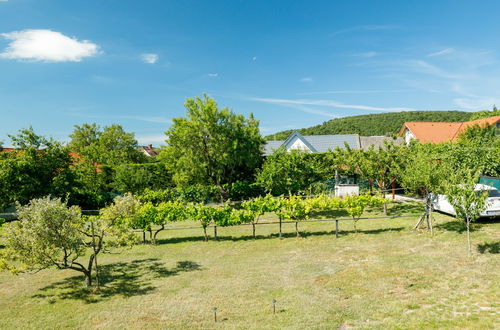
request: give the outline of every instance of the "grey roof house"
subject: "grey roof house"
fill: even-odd
[[[293,132],[286,140],[274,141],[267,141],[264,151],[265,156],[271,155],[276,150],[283,146],[287,151],[294,150],[301,150],[313,153],[324,153],[333,150],[337,147],[344,148],[346,143],[351,149],[367,149],[372,145],[376,148],[384,146],[384,141],[392,142],[396,144],[401,144],[404,140],[400,138],[396,139],[389,137],[380,136],[362,137],[356,134],[332,135],[320,135],[304,136],[297,132]]]

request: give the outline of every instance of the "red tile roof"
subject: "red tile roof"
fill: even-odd
[[[496,116],[492,117],[477,120],[465,122],[405,122],[402,127],[398,135],[402,137],[406,129],[408,129],[415,136],[417,140],[423,143],[441,143],[445,142],[456,141],[459,135],[468,128],[472,126],[477,125],[484,127],[493,125],[500,121],[500,116]]]

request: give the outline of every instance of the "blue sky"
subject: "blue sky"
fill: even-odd
[[[31,124],[38,133],[66,141],[75,124],[95,122],[102,125],[118,123],[135,133],[140,143],[161,144],[172,117],[184,116],[184,99],[206,93],[214,97],[219,104],[245,114],[252,112],[261,123],[261,131],[265,135],[286,129],[312,126],[333,118],[351,115],[408,110],[481,110],[500,104],[499,1],[272,1],[228,1],[108,0],[104,1],[0,0],[0,140],[9,146],[8,135]]]

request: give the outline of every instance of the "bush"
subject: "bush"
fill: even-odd
[[[230,197],[232,201],[233,200],[244,200],[256,197],[264,194],[264,190],[259,186],[255,183],[253,183],[246,181],[236,181],[233,185]]]
[[[161,163],[147,163],[145,164],[127,164],[116,166],[114,169],[113,182],[112,186],[116,191],[121,193],[130,192],[135,194],[137,193],[141,193],[147,188],[155,190],[164,189],[171,186],[171,181],[165,166]]]

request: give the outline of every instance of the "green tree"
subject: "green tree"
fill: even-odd
[[[285,199],[282,199],[281,208],[279,211],[279,215],[280,219],[290,219],[295,221],[296,236],[299,237],[298,222],[302,220],[307,220],[312,210],[312,206],[309,199],[304,199],[299,196],[292,195]]]
[[[404,164],[402,164],[398,171],[403,187],[409,192],[417,194],[425,198],[426,211],[424,216],[418,222],[415,228],[419,227],[421,223],[425,220],[432,233],[432,196],[440,193],[444,191],[446,180],[450,172],[450,164],[445,161],[445,157],[435,146],[428,144],[415,144],[412,147]]]
[[[103,216],[99,217],[82,217],[80,208],[76,206],[68,207],[66,203],[58,199],[45,198],[35,199],[25,206],[18,205],[18,215],[19,221],[12,222],[5,226],[4,232],[6,247],[1,253],[0,265],[14,273],[36,271],[54,266],[59,269],[71,269],[83,273],[88,287],[92,286],[92,275],[94,268],[97,264],[97,254],[117,245],[122,245],[131,241],[131,237],[126,229],[115,221],[116,217]],[[87,254],[88,258],[86,263],[81,261]],[[110,214],[106,210],[102,213]]]
[[[133,133],[127,133],[121,125],[115,124],[110,126],[106,126],[102,129],[97,124],[84,124],[81,126],[75,125],[73,133],[70,136],[71,140],[69,144],[70,150],[83,156],[96,163],[111,165],[116,165],[130,163],[139,163],[145,161],[145,156],[140,153],[138,149],[138,144]]]
[[[496,109],[498,108],[495,106],[492,107],[494,108],[490,111],[486,110],[473,113],[471,118],[469,119],[472,120],[476,120],[480,119],[485,118],[496,116],[500,116],[500,109]]]
[[[3,154],[0,160],[0,210],[18,201],[22,204],[26,204],[31,199],[49,195],[60,197],[65,197],[73,193],[76,185],[76,178],[72,168],[74,160],[68,152],[68,150],[59,143],[35,134],[33,128],[20,130],[19,134],[10,136],[12,143],[18,150]]]
[[[463,144],[468,144],[478,146],[497,144],[497,146],[500,146],[500,135],[498,134],[498,130],[495,125],[489,126],[481,126],[476,124],[468,128],[464,131],[458,136],[458,141]]]
[[[173,119],[173,124],[166,132],[168,146],[162,151],[161,156],[173,176],[173,180],[179,187],[194,184],[210,184],[216,186],[222,200],[226,200],[230,195],[234,182],[251,176],[255,169],[260,164],[263,141],[258,128],[258,121],[251,115],[247,118],[226,108],[219,110],[214,99],[204,95],[203,98],[189,98],[186,102],[186,117]]]
[[[205,241],[209,241],[208,240],[207,228],[212,224],[216,224],[222,226],[226,226],[231,225],[231,209],[227,206],[218,207],[214,206],[208,206],[200,204],[191,204],[189,208],[189,212],[191,216],[195,221],[199,221],[203,229],[204,233],[204,237]]]
[[[256,226],[261,216],[268,212],[273,212],[277,205],[276,200],[269,194],[265,196],[260,196],[244,202],[241,205],[243,209],[247,211],[246,213],[242,213],[241,217],[242,216],[245,223],[247,223],[248,218],[248,217],[252,216],[252,219],[248,221],[248,222],[252,224],[253,237],[256,238]]]
[[[189,213],[186,211],[186,207],[183,202],[178,201],[169,201],[160,203],[157,207],[157,213],[154,219],[153,223],[158,226],[160,226],[155,232],[153,236],[153,241],[156,242],[156,238],[159,232],[165,229],[166,224],[174,222],[186,220]]]
[[[269,193],[276,195],[294,194],[308,189],[312,183],[319,181],[321,178],[321,173],[319,166],[314,157],[308,153],[298,150],[292,150],[289,152],[283,148],[280,148],[271,155],[267,157],[261,169],[257,173],[255,182]]]
[[[480,217],[480,213],[484,211],[487,206],[486,201],[488,195],[488,191],[476,191],[476,184],[479,179],[479,173],[471,171],[466,169],[467,170],[458,171],[451,175],[446,190],[447,199],[453,207],[458,218],[465,222],[467,230],[468,250],[470,256],[472,252],[470,234],[470,229],[471,223]]]

